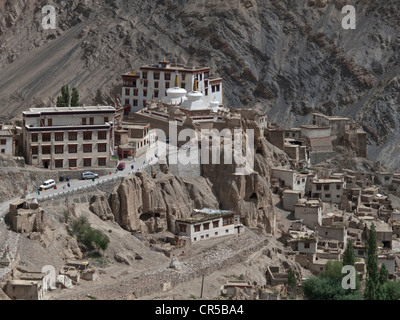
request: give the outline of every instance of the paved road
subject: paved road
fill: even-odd
[[[33,199],[56,194],[60,192],[75,188],[93,184],[93,183],[107,179],[113,176],[127,176],[133,172],[139,171],[143,166],[148,165],[151,161],[151,165],[159,159],[155,155],[161,156],[164,154],[159,154],[159,151],[163,151],[163,148],[160,148],[163,142],[158,141],[145,153],[140,156],[134,161],[126,159],[120,162],[125,162],[126,166],[123,171],[118,171],[114,168],[110,168],[111,174],[101,176],[93,182],[91,179],[85,180],[71,179],[69,182],[56,182],[57,189],[52,188],[45,191],[40,191],[40,196],[35,192],[31,193],[26,196],[27,199]],[[8,211],[10,204],[20,199],[20,197],[17,197],[0,204],[0,222]],[[131,165],[134,165],[134,169],[131,171]],[[68,188],[68,183],[71,185]]]

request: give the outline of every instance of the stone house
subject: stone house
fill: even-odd
[[[287,189],[283,191],[282,196],[282,203],[284,210],[293,211],[295,211],[295,206],[301,198],[301,191],[295,191],[288,189]]]
[[[29,203],[25,199],[21,199],[17,201],[10,204],[8,218],[11,224],[11,229],[16,232],[20,233],[39,232],[43,230],[44,218],[44,211],[38,204],[33,202]]]
[[[323,204],[320,199],[311,199],[307,200],[301,198],[295,206],[295,219],[303,220],[304,224],[310,227],[315,227],[322,224],[322,212]]]

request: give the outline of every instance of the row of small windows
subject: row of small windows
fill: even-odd
[[[57,154],[64,154],[65,146],[63,145],[55,145],[54,148],[54,153]],[[82,149],[83,153],[91,153],[93,150],[93,145],[91,144],[83,144],[83,145]],[[101,153],[107,151],[107,144],[105,143],[103,144],[97,144],[97,152]],[[78,146],[76,145],[67,145],[68,153],[77,153],[78,151]],[[41,148],[42,154],[51,154],[51,146],[42,146]],[[35,146],[34,145],[31,149],[32,151],[32,155],[38,155],[39,151],[39,147]]]
[[[54,160],[54,164],[56,168],[63,168],[64,166],[64,160],[60,159],[56,159],[58,160]],[[93,162],[91,158],[84,158],[83,161],[83,166],[86,167],[91,167]],[[105,158],[98,158],[97,161],[97,166],[101,167],[102,166],[106,166],[107,162],[107,159]],[[68,167],[77,167],[77,164],[78,160],[76,159],[69,159],[67,160],[68,164]],[[43,160],[43,162],[48,162],[47,160]]]
[[[48,142],[52,141],[52,134],[50,133],[42,133],[41,136],[42,142]],[[58,132],[54,133],[54,141],[64,141],[64,133],[62,132]],[[78,139],[78,133],[76,132],[70,132],[66,135],[68,135],[68,140],[71,141],[77,141]],[[93,136],[93,132],[91,131],[84,131],[83,134],[83,140],[92,140]],[[103,140],[107,139],[107,131],[98,131],[97,134],[97,139],[99,140]],[[31,136],[31,142],[39,142],[39,134],[37,133],[32,133]]]

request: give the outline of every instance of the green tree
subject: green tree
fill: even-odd
[[[79,93],[77,89],[77,88],[73,87],[75,88],[72,88],[71,101],[71,107],[75,107],[79,106]]]
[[[343,257],[343,265],[349,265],[354,266],[355,262],[355,254],[354,252],[353,243],[351,239],[349,239],[347,243],[346,249],[345,249]]]
[[[361,300],[362,296],[358,289],[349,291],[342,288],[342,283],[343,275],[341,271],[343,266],[342,262],[336,261],[329,261],[326,265],[324,271],[317,276],[312,277],[303,282],[302,286],[305,295],[307,299],[314,300]]]
[[[61,89],[61,95],[57,97],[57,107],[68,107],[70,102],[70,98],[69,89],[68,85],[63,85]]]
[[[291,269],[289,269],[288,274],[288,287],[292,289],[296,288],[297,284],[297,281],[296,276],[293,270]]]
[[[382,264],[379,271],[379,283],[382,285],[384,285],[388,280],[389,273],[387,269],[385,264]]]
[[[366,286],[364,294],[365,299],[370,300],[380,300],[384,299],[384,291],[382,285],[379,280],[380,277],[378,265],[377,248],[377,242],[375,225],[372,222],[370,230],[370,234],[366,244],[367,251],[366,254],[366,265],[367,273],[366,282]]]

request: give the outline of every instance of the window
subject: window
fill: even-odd
[[[143,96],[146,97],[147,97],[147,90],[143,90]]]
[[[210,223],[204,223],[203,226],[203,230],[209,230],[209,227]]]
[[[108,117],[104,117],[104,123],[106,123],[110,120],[109,119]]]
[[[297,185],[300,185],[300,180],[298,180],[297,183]]]
[[[169,82],[165,82],[165,87],[166,89],[170,88],[170,83]]]
[[[77,153],[77,145],[69,145],[68,148],[68,153]]]
[[[182,82],[181,84],[181,88],[185,89],[186,84],[184,83],[186,82]]]
[[[147,88],[148,86],[148,80],[145,80],[144,83],[144,87]]]
[[[208,96],[208,88],[206,88],[205,91],[205,96]]]
[[[69,161],[69,167],[77,167],[77,160],[75,159],[71,159],[67,160]]]
[[[154,80],[159,80],[160,78],[160,73],[159,72],[155,72],[154,75]]]
[[[92,145],[90,144],[84,144],[83,147],[83,152],[86,153],[91,153],[92,151]]]
[[[82,118],[82,125],[86,125],[86,118]]]
[[[50,118],[48,118],[48,126],[52,126],[52,119]]]
[[[322,189],[322,185],[318,184],[316,186],[316,190],[321,191]]]
[[[325,184],[324,187],[325,192],[326,191],[330,190],[330,185],[329,184]]]
[[[325,197],[327,198],[331,198],[331,194],[326,194]]]
[[[160,91],[156,90],[154,92],[154,97],[157,98],[159,97],[159,92]]]
[[[165,73],[164,76],[164,80],[171,80],[171,74],[169,73]]]
[[[103,143],[105,144],[98,144],[98,152],[106,152],[107,144]]]
[[[142,77],[143,79],[147,79],[147,72],[142,72]]]
[[[130,103],[129,99],[125,99],[125,105],[129,105]]]
[[[63,160],[55,160],[55,167],[58,168],[62,168],[63,166]]]
[[[6,139],[1,139],[0,142],[1,145],[6,145]]]
[[[134,96],[138,96],[138,89],[134,89]]]
[[[1,149],[1,153],[4,154],[5,153],[5,149]]]
[[[77,139],[77,132],[69,132],[68,135],[68,140],[71,141],[76,141]]]
[[[307,249],[311,248],[310,247],[310,243],[309,242],[305,242],[304,244],[304,248]]]
[[[219,226],[219,221],[213,221],[213,228],[218,228]]]
[[[106,140],[107,138],[107,131],[98,131],[98,140]]]
[[[215,232],[215,236],[219,235],[218,234],[218,232]]]
[[[130,90],[131,89],[127,88],[125,90],[125,95],[129,96],[130,94]]]
[[[205,87],[208,87],[208,80],[205,80],[204,83],[205,83]]]
[[[387,181],[391,180],[390,179],[390,177],[389,176],[385,176],[384,180]]]
[[[38,133],[32,133],[31,137],[31,141],[34,142],[38,142]]]
[[[227,229],[226,228],[225,233],[229,233],[229,229]]]
[[[63,154],[64,152],[64,146],[62,145],[56,145],[55,148],[55,154]]]
[[[202,76],[204,75],[200,74],[199,75],[199,81],[202,81]]]
[[[84,167],[90,167],[91,165],[91,158],[85,158],[83,162],[84,162]]]
[[[56,132],[58,133],[55,133],[55,141],[63,141],[64,139],[64,133],[60,132]]]
[[[157,88],[155,89],[159,88],[159,82],[155,81],[157,82],[154,82],[154,88]]]
[[[212,90],[212,94],[213,93],[216,91],[215,88],[217,86],[211,86]]]
[[[187,225],[183,224],[179,224],[179,228],[180,232],[186,233],[187,227]]]
[[[186,74],[182,73],[182,81],[185,81]]]
[[[45,142],[50,142],[51,140],[51,134],[49,133],[43,133],[42,136],[42,141]]]
[[[195,225],[194,228],[194,232],[200,232],[200,225]]]
[[[233,224],[233,218],[231,217],[226,217],[228,218],[223,218],[223,226],[224,226],[228,225]]]
[[[143,107],[146,107],[146,100],[143,100]]]
[[[92,132],[90,131],[85,131],[87,132],[83,132],[83,140],[91,140],[92,138]]]
[[[138,101],[139,100],[135,99],[133,101],[133,106],[138,106]]]
[[[337,184],[336,187],[337,190],[340,190],[341,189],[341,185],[339,184]]]
[[[94,125],[94,118],[92,117],[90,117],[90,125]]]
[[[33,146],[31,150],[32,150],[31,154],[32,152],[32,155],[38,155],[38,148],[36,145],[34,148]]]
[[[49,146],[42,146],[42,154],[51,154],[51,147]]]
[[[43,127],[45,126],[45,119],[40,119],[40,126]]]
[[[106,166],[106,158],[98,158],[98,166]]]

